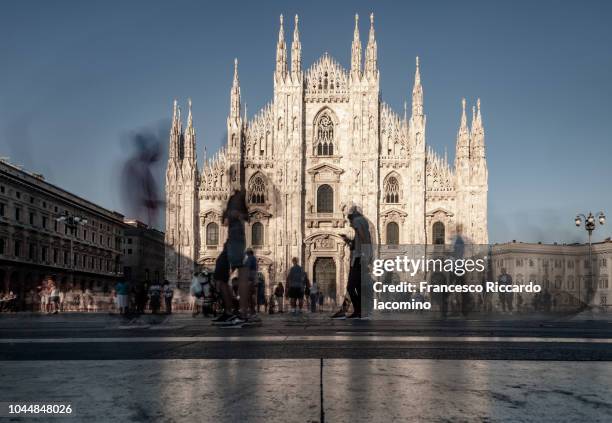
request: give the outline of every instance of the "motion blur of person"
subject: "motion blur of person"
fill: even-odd
[[[203,289],[201,281],[198,272],[194,272],[193,275],[190,287],[190,294],[192,298],[192,318],[199,314],[200,311],[203,311]]]
[[[221,293],[224,305],[224,313],[214,320],[212,324],[223,325],[242,325],[247,319],[252,287],[249,281],[249,272],[245,264],[245,251],[246,247],[245,224],[248,220],[248,210],[246,206],[246,191],[242,188],[237,188],[237,182],[234,182],[235,186],[234,192],[230,197],[223,215],[223,224],[228,226],[228,237],[224,245],[224,249],[217,259],[215,267],[215,280],[217,284],[217,288]],[[230,272],[237,269],[238,274],[239,308],[237,315],[232,312],[232,296],[228,283]]]
[[[317,282],[315,281],[314,280],[310,288],[310,312],[315,313],[317,309],[319,291]]]
[[[302,312],[304,297],[304,292],[306,281],[306,276],[304,271],[298,263],[298,259],[295,257],[292,258],[292,266],[287,277],[287,281],[288,295],[290,299],[291,312],[295,315],[298,311],[297,306],[299,306],[299,312]]]
[[[513,310],[513,293],[511,292],[508,293],[500,292],[499,297],[501,303],[502,311],[507,312],[505,311],[512,312]],[[501,268],[501,273],[498,279],[499,285],[512,285],[512,277],[507,273],[505,268]]]
[[[139,314],[143,314],[145,309],[147,298],[147,288],[146,284],[141,282],[136,284],[134,295],[135,299],[136,311]]]
[[[164,300],[165,306],[165,310],[166,314],[171,314],[172,312],[172,302],[174,294],[174,291],[170,285],[168,280],[164,280],[162,287],[162,293]]]
[[[149,287],[149,304],[153,315],[159,312],[161,304],[161,292],[162,288],[158,281],[153,281]]]
[[[37,287],[38,294],[40,299],[40,312],[45,313],[46,313],[50,310],[48,310],[49,296],[47,284],[47,279],[45,278],[42,282],[40,286]]]
[[[128,311],[129,286],[125,280],[120,279],[115,286],[116,300],[116,304],[120,315],[127,315]]]
[[[58,287],[55,283],[51,277],[48,277],[47,287],[49,298],[49,313],[55,314],[59,314],[60,304],[60,292]]]
[[[264,275],[259,272],[258,271],[257,278],[257,310],[258,314],[260,311],[260,307],[264,305],[264,311],[266,306],[265,285],[265,280],[263,276]]]
[[[351,206],[347,215],[351,227],[354,229],[355,235],[352,240],[343,234],[341,235],[350,248],[350,266],[347,287],[347,291],[353,306],[353,313],[346,318],[353,319],[358,319],[362,318],[361,301],[362,291],[361,286],[362,272],[362,268],[369,266],[372,256],[372,243],[370,235],[368,222],[356,206]],[[342,309],[331,318],[342,318]]]
[[[285,291],[284,285],[280,282],[279,282],[276,287],[274,291],[274,295],[276,300],[276,305],[279,313],[283,313],[283,303]]]
[[[257,293],[257,279],[258,269],[257,260],[254,254],[253,248],[248,247],[246,253],[244,264],[247,269],[248,273],[248,280],[250,285],[249,302],[249,319],[256,321],[258,321],[261,319],[256,315]]]

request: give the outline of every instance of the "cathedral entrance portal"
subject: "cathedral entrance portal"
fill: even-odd
[[[319,257],[315,260],[314,267],[314,280],[317,284],[321,293],[324,295],[326,300],[331,299],[333,302],[336,298],[337,293],[336,282],[336,265],[334,259],[331,257]]]

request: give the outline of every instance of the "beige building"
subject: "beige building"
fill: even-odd
[[[588,244],[548,244],[515,242],[492,245],[492,260],[493,276],[497,278],[504,267],[515,283],[522,284],[531,281],[536,282],[541,285],[543,290],[548,289],[557,308],[574,308],[583,303],[607,309],[612,301],[612,288],[609,283],[612,278],[612,241],[608,238],[605,242],[592,243],[592,279],[589,261],[589,249]],[[531,299],[526,297],[527,302]]]
[[[411,95],[411,115],[404,109],[403,115],[397,113],[381,99],[374,17],[370,15],[368,40],[363,49],[356,15],[349,70],[326,53],[306,69],[302,68],[302,48],[296,15],[291,43],[288,49],[281,17],[273,76],[274,90],[271,101],[251,118],[243,112],[237,60],[230,95],[230,108],[227,120],[227,145],[199,167],[196,158],[196,139],[190,101],[186,126],[182,123],[180,111],[175,101],[170,140],[166,184],[166,278],[180,286],[187,286],[195,263],[212,267],[226,237],[226,228],[222,226],[221,216],[232,187],[241,184],[246,187],[251,220],[247,227],[247,244],[254,248],[267,282],[283,281],[292,257],[298,257],[310,275],[330,298],[343,295],[348,271],[348,249],[339,234],[350,233],[345,215],[352,203],[359,206],[370,221],[376,242],[383,244],[448,244],[460,230],[471,243],[488,243],[487,220],[488,175],[480,100],[472,110],[471,126],[467,120],[465,99],[461,104],[454,166],[427,146],[424,94],[418,57]]]
[[[72,286],[93,291],[109,291],[121,273],[121,247],[123,232],[123,215],[101,207],[45,181],[43,176],[27,172],[4,161],[0,161],[0,273],[1,291],[13,291],[23,300],[25,292],[39,285],[45,276],[52,276],[62,289]],[[56,219],[66,214],[86,220],[87,224],[79,224],[74,231],[65,223]]]

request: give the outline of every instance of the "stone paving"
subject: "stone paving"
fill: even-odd
[[[47,421],[129,422],[320,422],[320,360],[270,360],[254,359],[250,360],[162,360],[56,361],[0,362],[0,380],[7,389],[3,389],[2,401],[67,401],[73,404],[76,416],[64,419],[53,418]],[[464,421],[605,422],[612,414],[612,364],[604,362],[459,361],[433,360],[324,360],[323,375],[325,422]],[[26,418],[17,421],[46,421],[42,419]]]

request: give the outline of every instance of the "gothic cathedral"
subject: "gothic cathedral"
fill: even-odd
[[[246,186],[250,220],[246,227],[247,243],[254,249],[269,292],[278,281],[284,281],[292,257],[298,257],[311,279],[317,280],[324,294],[334,300],[344,294],[348,269],[348,249],[339,234],[351,234],[345,215],[351,205],[357,205],[369,220],[377,244],[446,244],[459,234],[469,243],[488,244],[487,219],[488,176],[480,101],[472,109],[471,126],[467,124],[466,103],[463,99],[454,167],[425,144],[426,119],[418,57],[416,63],[410,119],[405,108],[403,118],[381,100],[374,23],[372,14],[364,61],[356,16],[349,71],[326,53],[306,70],[302,68],[300,35],[296,16],[289,58],[281,15],[276,54],[273,99],[249,120],[241,111],[241,95],[236,60],[227,121],[227,145],[205,162],[199,170],[196,157],[196,139],[190,103],[185,129],[175,100],[170,138],[166,182],[166,279],[180,287],[188,287],[194,268],[199,265],[212,268],[226,238],[226,228],[222,225],[221,216],[231,189]]]

